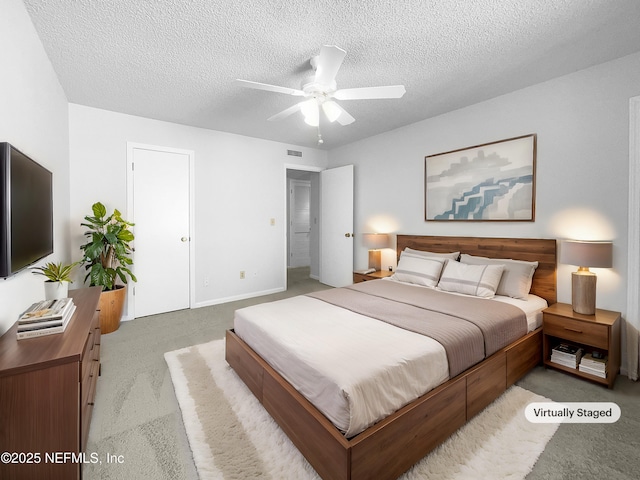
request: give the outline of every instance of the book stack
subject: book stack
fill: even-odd
[[[21,316],[18,321],[17,330],[17,339],[31,338],[64,332],[76,308],[71,298],[64,298],[62,299],[50,300],[37,302],[32,305]]]
[[[579,367],[579,371],[600,377],[601,378],[606,378],[607,374],[607,363],[608,357],[596,358],[590,353],[583,355]]]
[[[583,349],[577,346],[564,343],[561,343],[552,349],[551,362],[559,364],[567,367],[576,369],[580,363],[581,358],[583,354]]]

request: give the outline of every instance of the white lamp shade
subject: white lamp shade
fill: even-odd
[[[612,268],[612,242],[598,242],[576,241],[564,241],[562,245],[561,256],[561,263],[573,265],[581,267],[608,268]]]
[[[336,103],[332,101],[325,101],[322,105],[323,110],[327,118],[331,122],[333,122],[338,119],[338,118],[342,112]]]
[[[314,98],[306,101],[301,104],[300,108],[303,115],[305,123],[311,126],[319,126],[319,110],[317,100]]]
[[[388,248],[389,244],[389,234],[368,233],[363,235],[364,245],[370,249],[375,249]]]

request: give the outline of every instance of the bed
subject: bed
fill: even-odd
[[[227,332],[226,359],[323,479],[396,478],[501,394],[504,390],[541,361],[541,328],[536,328],[492,352],[487,358],[458,373],[456,369],[450,379],[436,386],[409,403],[364,429],[348,432],[354,435],[345,435],[344,428],[340,428],[286,380],[287,374],[280,374],[232,330]],[[548,239],[513,239],[398,235],[397,240],[398,255],[407,248],[423,251],[447,253],[457,251],[474,256],[539,262],[531,284],[531,293],[544,299],[549,304],[555,303],[556,241]]]

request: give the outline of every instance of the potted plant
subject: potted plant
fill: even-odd
[[[73,268],[81,262],[75,262],[64,266],[61,261],[58,263],[50,262],[43,266],[33,267],[32,272],[38,275],[42,275],[46,277],[44,285],[45,287],[45,299],[50,300],[62,298],[66,298],[68,295],[68,285],[73,282],[70,276]]]
[[[80,247],[83,252],[83,263],[87,272],[85,283],[88,279],[90,286],[102,286],[102,292],[100,302],[100,321],[102,333],[109,333],[116,330],[119,326],[125,300],[126,286],[129,280],[138,281],[129,268],[133,263],[131,257],[132,249],[129,243],[135,239],[130,227],[134,224],[123,219],[120,212],[116,209],[108,216],[106,208],[101,202],[96,202],[92,207],[93,215],[84,216],[85,222],[80,224],[88,229],[84,234],[88,242]]]

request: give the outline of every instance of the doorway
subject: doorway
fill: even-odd
[[[311,181],[304,179],[289,179],[289,249],[288,268],[306,267],[310,267],[311,263],[310,253],[311,219],[310,203],[311,185]]]
[[[320,176],[318,171],[301,170],[287,167],[286,172],[287,224],[286,243],[287,275],[287,285],[310,278],[318,280],[320,264],[319,228]]]
[[[290,260],[293,256],[291,241],[294,214],[289,213],[297,207],[289,205],[294,194],[293,182],[309,182],[309,255],[310,263],[309,267],[296,267],[296,276],[300,279],[301,273],[297,268],[307,268],[302,273],[306,279],[311,278],[329,286],[344,286],[352,283],[353,255],[353,165],[327,169],[316,169],[292,166],[285,166],[286,188],[286,236],[285,267],[288,289],[291,285],[290,278],[294,268],[289,268]],[[301,192],[300,198],[305,198]]]

